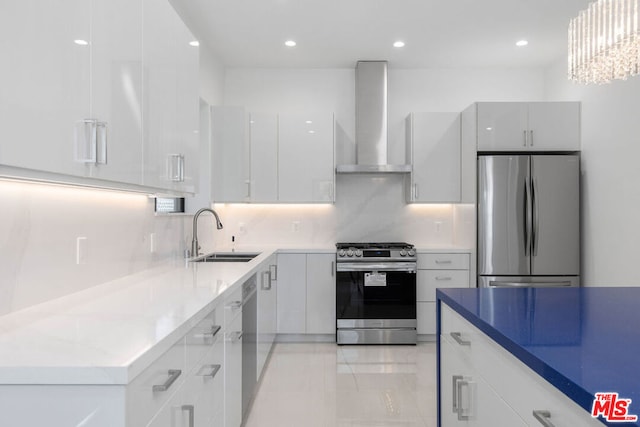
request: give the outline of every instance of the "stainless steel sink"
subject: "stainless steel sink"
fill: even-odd
[[[192,260],[192,262],[248,262],[261,254],[257,253],[244,253],[226,252],[224,253],[214,253],[203,256]]]

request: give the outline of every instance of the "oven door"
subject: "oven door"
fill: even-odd
[[[373,266],[368,263],[363,263],[354,269],[352,264],[346,267],[338,263],[336,275],[336,311],[338,327],[342,324],[363,325],[370,322],[358,322],[364,320],[410,319],[415,322],[416,316],[416,278],[415,263],[391,263],[384,265],[384,269],[374,269],[382,265]]]

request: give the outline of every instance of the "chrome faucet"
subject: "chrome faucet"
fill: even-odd
[[[217,213],[213,209],[207,208],[202,208],[197,211],[194,216],[193,221],[193,234],[191,248],[191,256],[194,257],[198,256],[199,254],[200,247],[198,243],[197,232],[197,221],[200,215],[204,212],[208,212],[212,213],[215,218],[216,224],[217,229],[219,230],[223,228],[222,224]]]

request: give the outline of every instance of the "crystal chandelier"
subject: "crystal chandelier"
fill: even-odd
[[[640,74],[640,36],[638,22],[638,0],[599,0],[590,4],[588,8],[580,12],[578,16],[570,21],[568,33],[568,76],[570,80],[582,83],[607,83],[614,79],[626,79],[630,76]]]

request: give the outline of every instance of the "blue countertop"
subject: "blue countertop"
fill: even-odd
[[[455,289],[437,289],[437,300],[445,303],[590,413],[596,392],[618,392],[620,398],[632,399],[628,414],[640,415],[640,288],[594,287],[588,288]],[[614,423],[610,425],[640,425],[633,423]]]

